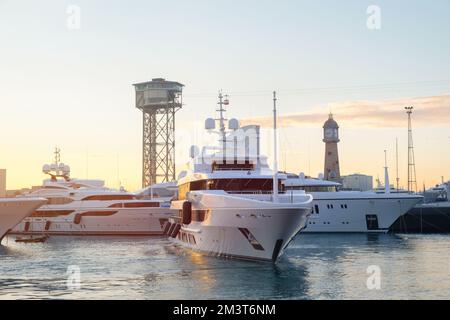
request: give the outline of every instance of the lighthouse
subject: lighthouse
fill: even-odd
[[[324,175],[324,179],[339,182],[341,177],[340,176],[338,149],[337,143],[339,142],[339,127],[337,123],[333,118],[333,116],[330,112],[328,120],[324,123],[323,128],[323,132],[324,136],[323,141],[325,144],[325,152]]]

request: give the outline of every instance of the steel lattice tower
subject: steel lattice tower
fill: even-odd
[[[173,181],[176,179],[175,158],[175,114],[182,106],[182,89],[184,85],[177,82],[167,81],[161,78],[156,78],[148,82],[134,84],[136,95],[136,108],[140,109],[143,113],[143,149],[142,154],[143,158],[142,171],[142,186],[145,187],[156,183]]]
[[[416,171],[415,166],[415,162],[413,142],[412,131],[411,116],[413,108],[412,106],[410,107],[405,107],[408,117],[408,191],[410,192],[414,191],[417,192]]]

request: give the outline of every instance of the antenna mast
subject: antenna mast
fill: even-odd
[[[413,191],[417,192],[416,171],[415,166],[415,162],[413,142],[412,131],[411,116],[413,108],[412,106],[408,107],[405,107],[406,112],[408,116],[408,192],[413,192]]]
[[[398,138],[396,138],[396,187],[398,193],[399,191],[399,173],[398,156]]]
[[[60,159],[60,152],[61,150],[56,145],[54,153],[55,157],[55,161],[54,164],[55,162],[56,174],[59,175],[60,173],[59,167]]]
[[[55,147],[54,156],[55,154],[55,164],[58,165],[60,161],[60,149],[57,147]]]
[[[220,105],[216,111],[219,113],[219,119],[217,119],[219,122],[220,128],[220,132],[222,137],[223,159],[223,163],[225,163],[226,159],[226,132],[225,123],[226,119],[224,118],[224,114],[226,111],[225,106],[229,104],[228,95],[223,96],[221,90],[218,97],[219,99],[218,105]]]
[[[274,174],[273,179],[273,201],[276,202],[278,201],[278,169],[277,148],[277,117],[276,102],[277,100],[276,95],[276,91],[274,91],[273,94],[273,119],[274,141],[274,151],[273,170]]]

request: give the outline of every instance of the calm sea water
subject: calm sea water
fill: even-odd
[[[162,299],[426,299],[450,299],[450,235],[323,235],[303,234],[298,237],[277,264],[226,260],[191,252],[174,246],[165,238],[104,238],[52,237],[46,243],[30,244],[16,243],[13,238],[5,238],[0,249],[0,299],[7,299]],[[379,267],[381,288],[369,290],[367,286],[367,268],[374,265]],[[78,289],[67,287],[67,271],[69,266],[79,266],[81,285]]]

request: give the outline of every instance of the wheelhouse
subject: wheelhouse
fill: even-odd
[[[201,190],[222,190],[229,193],[242,194],[271,194],[273,191],[273,178],[216,178],[212,179],[206,179],[191,181],[179,185],[178,200],[185,200],[187,192]],[[279,179],[278,186],[279,193],[284,193],[285,190],[284,183]]]

